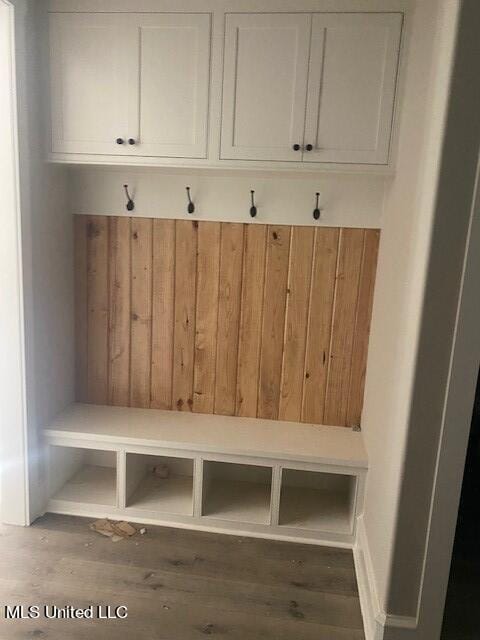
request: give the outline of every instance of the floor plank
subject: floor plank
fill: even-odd
[[[314,640],[360,640],[364,638],[351,551],[346,550],[148,526],[147,534],[114,544],[88,529],[89,520],[64,516],[46,515],[29,528],[0,526],[0,600],[3,605],[54,604],[58,606],[127,605],[129,613],[127,620],[5,620],[3,608],[0,615],[0,638],[16,639],[39,638],[53,640],[95,638],[122,640],[133,637],[137,640],[192,640],[210,635],[231,640]]]

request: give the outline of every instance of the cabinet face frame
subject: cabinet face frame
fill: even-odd
[[[399,60],[403,16],[399,13],[359,13],[325,14],[317,13],[312,15],[312,25],[311,48],[305,132],[305,144],[313,144],[313,150],[304,154],[304,161],[317,163],[388,164],[390,143],[393,127],[393,119]],[[378,88],[379,98],[377,125],[375,135],[375,143],[372,148],[357,148],[343,149],[339,147],[322,148],[321,127],[323,100],[326,93],[325,85],[328,61],[329,30],[341,29],[352,30],[371,27],[384,28],[386,32],[382,81]],[[342,122],[337,122],[338,136],[342,135]],[[352,99],[352,119],[354,118],[356,105]],[[360,118],[358,129],[363,125]]]
[[[303,13],[271,13],[267,14],[248,13],[244,14],[226,14],[225,23],[225,45],[224,58],[222,124],[220,159],[226,160],[302,161],[306,99],[308,78],[308,64],[311,22],[311,15]],[[242,30],[264,30],[268,28],[279,30],[296,29],[296,58],[293,65],[291,104],[289,105],[290,117],[288,136],[285,144],[276,144],[272,138],[272,144],[254,145],[240,145],[235,143],[237,123],[239,119],[238,108],[239,87],[238,83],[241,41],[240,37]],[[254,110],[258,107],[258,102],[253,101],[254,96],[247,96]],[[294,143],[300,146],[299,150],[293,150]],[[275,74],[276,70],[272,68],[271,73]]]

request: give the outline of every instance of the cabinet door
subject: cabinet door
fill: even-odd
[[[304,152],[304,161],[318,162],[387,164],[388,160],[402,20],[401,14],[389,13],[359,14],[317,14],[313,16],[305,143],[313,146],[313,150]]]
[[[133,31],[129,29],[128,18],[125,14],[51,14],[50,19],[52,109],[52,151],[68,153],[128,154],[127,144],[116,144],[117,138],[125,139],[131,126],[135,123],[136,89],[130,86],[134,61]]]
[[[208,108],[210,73],[210,44],[211,14],[171,14],[137,14],[131,18],[136,22],[136,40],[138,67],[139,105],[139,119],[134,130],[127,134],[137,142],[129,148],[132,154],[146,156],[205,158],[207,153]]]
[[[307,14],[230,14],[226,18],[221,159],[269,160],[278,161],[298,161],[302,159],[302,152],[307,84],[311,16]],[[299,145],[299,150],[294,150],[293,145]]]

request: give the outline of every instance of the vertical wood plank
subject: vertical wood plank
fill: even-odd
[[[107,218],[100,216],[89,216],[87,232],[88,324],[88,348],[87,353],[88,385],[87,396],[89,402],[97,404],[106,404],[108,400],[108,231]]]
[[[222,223],[221,232],[219,288],[218,299],[217,355],[216,360],[215,397],[214,411],[216,414],[235,415],[237,376],[239,325],[243,256],[244,224]]]
[[[258,417],[269,419],[278,419],[283,344],[289,253],[291,228],[286,226],[269,226],[267,233],[267,251],[265,277],[260,365],[259,394],[257,412]]]
[[[182,221],[75,216],[76,321],[76,396],[79,401],[214,413],[351,426],[360,423],[379,237],[377,230],[310,228]]]
[[[130,401],[130,258],[130,218],[122,217],[112,217],[108,219],[109,229],[109,348],[108,401],[110,405],[128,406]]]
[[[197,299],[195,329],[195,351],[193,411],[201,413],[213,413],[215,400],[215,380],[216,358],[218,303],[219,277],[220,245],[221,229],[220,223],[205,222],[198,225],[197,276]]]
[[[361,265],[363,253],[364,237],[364,230],[358,229],[342,229],[340,233],[339,254],[337,268],[332,330],[330,359],[328,373],[324,417],[324,424],[344,426],[346,421],[353,344]]]
[[[263,305],[265,266],[266,238],[267,225],[247,225],[245,231],[243,265],[243,274],[239,339],[237,385],[236,415],[247,417],[256,417],[257,412],[259,370]]]
[[[175,236],[175,220],[154,219],[153,224],[153,276],[152,325],[151,401],[151,407],[161,409],[172,409],[173,349],[174,321],[174,298]]]
[[[194,365],[196,288],[196,269],[197,231],[198,223],[179,219],[176,223],[176,232],[175,249],[176,253],[175,272],[175,298],[174,331],[173,386],[172,396],[174,409],[186,411],[191,411],[193,406],[193,387]]]
[[[365,239],[360,282],[353,348],[346,426],[360,426],[363,403],[367,357],[374,289],[380,234],[380,230],[370,229],[365,231]]]
[[[314,229],[307,227],[293,227],[291,231],[291,240],[287,294],[286,319],[279,412],[279,419],[297,421],[301,420],[304,374],[305,354],[308,316],[314,235]]]
[[[324,414],[326,383],[330,353],[330,345],[337,260],[339,236],[339,228],[317,228],[315,232],[315,238],[312,271],[305,365],[302,416],[302,422],[322,423]]]
[[[87,238],[88,220],[86,216],[76,215],[74,219],[75,247],[75,353],[76,360],[75,367],[76,401],[85,403],[88,399],[88,360],[87,356],[88,350],[88,325],[87,321],[88,315],[87,278]]]
[[[132,219],[131,230],[131,349],[130,376],[130,404],[134,407],[150,407],[151,343],[152,321],[152,219]]]

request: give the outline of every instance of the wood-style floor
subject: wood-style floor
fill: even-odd
[[[28,528],[0,526],[0,640],[38,638],[45,640],[194,640],[209,637],[232,640],[364,640],[352,552],[345,550],[148,526],[147,534],[115,543],[88,530],[89,519],[47,515]],[[124,620],[56,620],[40,619],[11,621],[5,619],[5,605],[21,605],[87,606],[91,605],[128,605],[128,618]]]

